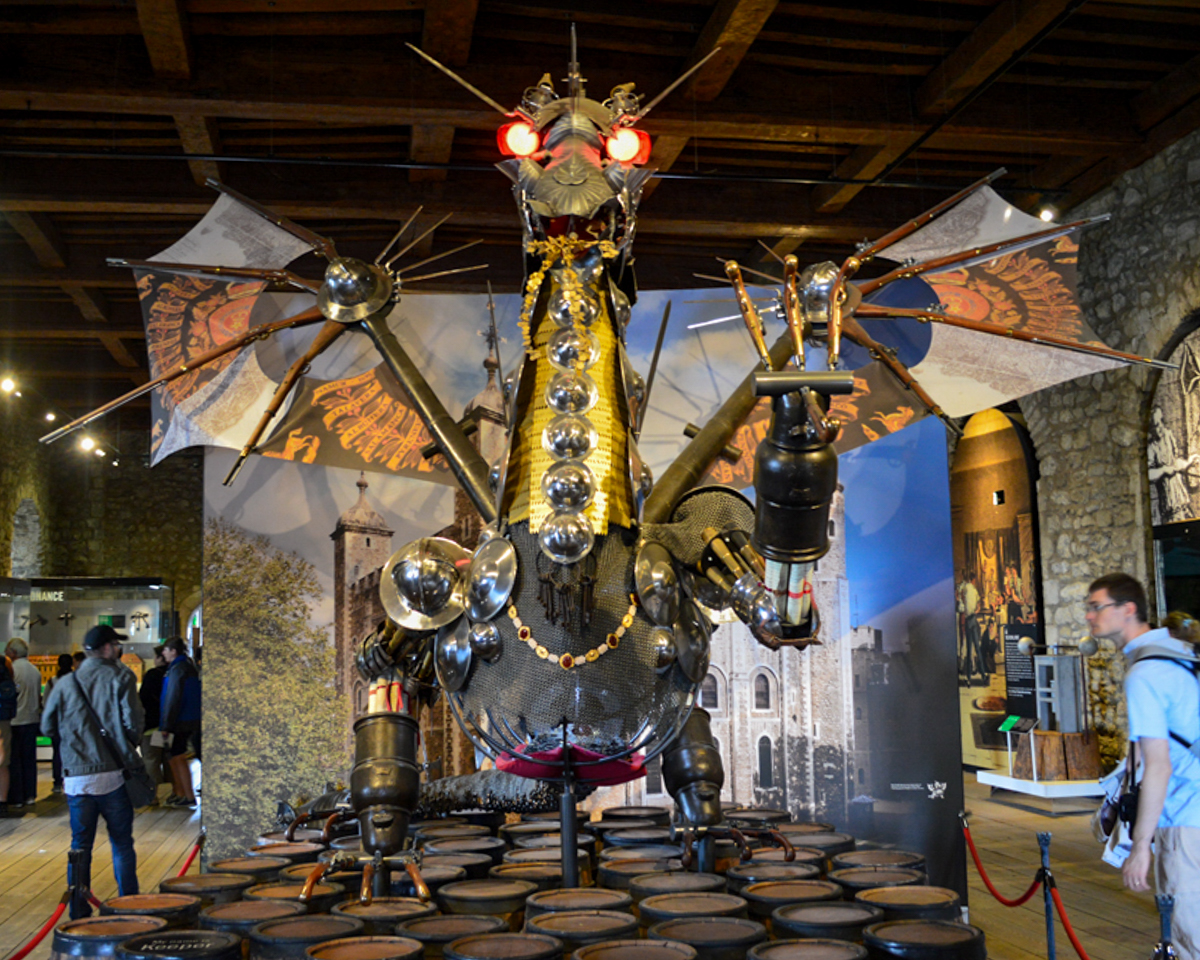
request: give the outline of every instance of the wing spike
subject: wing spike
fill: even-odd
[[[379,265],[383,259],[395,244],[423,210],[423,205],[420,205],[410,216],[388,242],[374,261],[375,265]]]
[[[390,268],[393,263],[414,247],[422,240],[446,222],[453,216],[453,213],[448,213],[415,238],[389,258],[384,264],[385,268]]]
[[[483,242],[483,239],[476,239],[444,252],[429,257],[424,260],[408,265],[402,269],[397,271],[397,276],[401,276],[408,271],[421,267],[475,246]]]
[[[642,119],[656,106],[672,92],[701,68],[723,48],[718,46],[673,82],[627,121],[630,125]]]
[[[411,283],[447,276],[470,272],[489,268],[487,263],[440,271],[415,277],[406,278],[406,283]]]
[[[452,79],[485,103],[506,117],[512,117],[518,115],[517,111],[508,110],[450,69],[411,43],[405,43],[407,47]]]

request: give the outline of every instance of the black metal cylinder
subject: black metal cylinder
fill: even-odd
[[[799,393],[775,397],[770,431],[756,452],[755,474],[756,506],[753,546],[765,559],[786,563],[812,563],[829,550],[828,520],[832,499],[837,483],[837,455],[832,445],[817,436],[819,431],[810,419],[808,405]]]
[[[373,854],[378,852],[388,856],[398,853],[403,846],[410,817],[419,800],[419,770],[415,759],[419,730],[417,722],[405,713],[377,713],[361,717],[355,724],[355,764],[351,774],[351,798],[360,824],[363,850]]]
[[[725,780],[722,760],[710,730],[710,715],[702,708],[694,708],[676,739],[662,754],[662,773],[667,790],[678,806],[684,823],[695,826],[706,825],[711,826],[721,822],[723,818],[719,796]]]

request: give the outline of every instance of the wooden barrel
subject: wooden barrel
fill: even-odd
[[[753,864],[774,863],[786,863],[814,865],[824,873],[828,860],[828,856],[825,851],[811,847],[795,846],[793,850],[794,857],[791,861],[786,860],[785,851],[779,848],[767,847],[754,850],[751,860],[744,862]]]
[[[294,863],[291,859],[281,857],[246,856],[225,859],[209,863],[209,868],[214,872],[242,875],[252,877],[255,883],[265,883],[276,879],[280,871]]]
[[[423,944],[410,938],[388,935],[378,935],[346,938],[329,941],[308,947],[305,952],[311,960],[420,960],[423,956]]]
[[[618,806],[603,808],[600,813],[602,819],[642,819],[649,820],[657,825],[665,826],[670,823],[671,810],[665,807],[655,806]]]
[[[624,859],[678,859],[682,853],[682,849],[679,845],[671,844],[652,844],[648,845],[622,846],[608,846],[600,852],[600,861]]]
[[[521,814],[521,822],[548,822],[561,823],[561,819],[559,811],[555,810],[553,811],[544,811]],[[576,817],[577,823],[582,824],[591,820],[591,814],[587,811],[576,809]]]
[[[202,910],[198,919],[198,926],[202,929],[209,929],[235,934],[242,938],[241,944],[243,957],[248,957],[250,945],[249,935],[254,926],[270,920],[299,916],[305,914],[305,908],[301,903],[282,901],[250,901],[243,900],[220,904],[215,904]]]
[[[334,905],[330,911],[331,915],[355,917],[364,923],[364,935],[371,937],[387,936],[392,934],[398,924],[408,919],[436,915],[438,911],[436,905],[424,902],[417,898],[399,897],[388,897],[384,898],[374,898],[370,904],[364,904],[356,900],[348,900]]]
[[[510,845],[515,847],[518,839],[549,834],[560,834],[560,825],[549,821],[523,821],[511,824],[506,824],[500,827],[497,835],[506,840]]]
[[[561,847],[562,841],[562,834],[555,832],[536,835],[517,836],[512,843],[514,849],[535,849]],[[595,857],[600,848],[600,839],[582,831],[577,838],[577,846],[588,851],[591,856]]]
[[[258,844],[302,842],[316,842],[324,846],[326,842],[323,838],[323,827],[315,828],[300,827],[295,831],[289,840],[286,830],[268,832],[258,837]]]
[[[427,866],[423,864],[420,868],[420,873],[426,885],[435,896],[438,890],[447,884],[459,882],[469,879],[464,868],[455,866]],[[406,870],[392,870],[390,895],[396,897],[417,897],[416,886]]]
[[[455,818],[460,819],[469,824],[486,826],[491,834],[495,835],[499,827],[507,822],[507,814],[500,812],[477,809],[475,810],[460,810],[455,812]]]
[[[650,873],[675,872],[683,871],[682,861],[677,859],[633,859],[631,860],[601,860],[598,870],[598,882],[600,886],[612,889],[628,889],[633,878]]]
[[[610,941],[584,946],[575,951],[572,960],[694,960],[697,956],[695,949],[686,944],[677,941],[628,939]]]
[[[485,879],[489,874],[490,869],[495,865],[495,861],[489,854],[481,852],[464,852],[436,854],[432,853],[426,847],[426,855],[422,858],[421,870],[424,871],[427,867],[458,867],[464,870],[466,879]]]
[[[791,821],[791,815],[787,810],[764,808],[739,807],[726,813],[726,821],[735,826],[745,825],[752,828],[761,829],[769,828]]]
[[[859,850],[835,855],[831,859],[831,869],[845,869],[859,867],[870,867],[903,868],[921,870],[925,870],[925,858],[918,853],[898,850],[884,850]]]
[[[603,833],[603,840],[606,845],[621,847],[640,846],[663,844],[671,844],[671,832],[669,828],[652,826],[647,828],[637,828],[610,830]]]
[[[513,932],[470,936],[454,941],[443,948],[443,956],[448,960],[559,960],[562,955],[561,942],[553,937],[538,934]]]
[[[279,873],[278,882],[298,882],[303,883],[314,871],[320,867],[321,863],[303,863],[301,864],[294,864],[284,868]],[[329,878],[330,874],[325,874],[323,879]],[[361,874],[361,867],[357,873]]]
[[[396,935],[411,938],[423,944],[426,960],[434,960],[441,957],[445,945],[468,936],[502,933],[510,930],[504,918],[484,915],[455,915],[418,918],[402,922],[396,929]]]
[[[273,883],[256,885],[244,891],[243,898],[247,900],[280,900],[301,903],[300,896],[305,885],[303,882],[285,882],[277,881]],[[322,881],[313,886],[311,896],[306,905],[309,914],[327,913],[329,909],[349,896],[344,885]]]
[[[160,892],[190,895],[199,898],[201,909],[214,904],[240,900],[244,891],[255,884],[254,878],[243,875],[212,872],[164,879],[159,886]]]
[[[796,821],[772,824],[770,828],[778,831],[791,840],[795,837],[801,837],[806,834],[835,832],[835,826],[831,823],[815,821]],[[792,842],[804,842],[801,840]]]
[[[178,929],[193,926],[198,915],[201,905],[200,898],[192,895],[160,893],[158,894],[136,894],[114,897],[104,902],[100,908],[101,915],[153,916],[164,919],[168,929]]]
[[[732,917],[690,917],[657,923],[649,928],[648,935],[651,940],[670,940],[684,943],[695,949],[699,960],[743,960],[748,950],[767,939],[767,932],[764,925],[754,920]]]
[[[525,931],[554,937],[562,942],[564,958],[568,957],[576,950],[589,944],[618,939],[636,938],[638,934],[638,922],[633,916],[625,912],[602,910],[581,910],[545,913],[527,918]]]
[[[829,901],[813,903],[793,904],[778,907],[772,914],[772,928],[775,935],[781,938],[803,938],[844,940],[858,942],[862,940],[864,927],[884,920],[882,909],[866,904]]]
[[[925,884],[926,876],[922,871],[906,868],[872,867],[856,867],[830,871],[827,875],[827,879],[842,886],[845,900],[853,900],[858,893],[867,889],[911,886]]]
[[[706,892],[726,892],[726,879],[720,875],[700,872],[692,873],[677,871],[645,873],[630,880],[629,893],[634,903],[639,903],[648,897],[671,893]]]
[[[489,836],[479,836],[477,837],[463,837],[435,838],[424,845],[424,852],[430,855],[481,854],[489,856],[493,864],[500,863],[504,854],[508,849],[508,844],[502,838]]]
[[[252,856],[282,857],[290,860],[294,863],[315,863],[320,853],[326,848],[324,844],[307,842],[299,842],[293,843],[282,842],[256,845],[247,850],[247,855]]]
[[[645,898],[638,905],[640,923],[643,929],[664,921],[688,917],[725,916],[747,917],[747,900],[725,893],[710,892],[706,893],[684,893],[662,894]]]
[[[749,884],[741,890],[740,896],[747,901],[751,916],[768,921],[776,908],[790,904],[843,899],[842,888],[836,883],[818,880],[779,880]]]
[[[601,838],[607,833],[621,830],[636,829],[652,829],[660,826],[652,820],[646,819],[600,819],[583,824],[581,829]]]
[[[804,847],[820,850],[827,858],[855,850],[856,841],[851,835],[837,832],[817,832],[804,834],[796,839],[801,840]]]
[[[810,939],[808,940],[779,940],[758,945],[747,953],[747,960],[866,960],[868,952],[861,944],[838,940]]]
[[[117,946],[132,937],[159,932],[166,928],[168,922],[160,917],[115,915],[84,918],[68,921],[59,925],[55,930],[50,953],[51,960],[110,960],[115,954]]]
[[[801,863],[784,863],[751,861],[728,870],[725,875],[725,879],[728,892],[739,895],[742,889],[752,884],[770,881],[787,880],[820,879],[820,870],[816,865]]]
[[[338,939],[361,936],[363,932],[363,925],[360,920],[350,917],[336,917],[329,915],[291,917],[265,921],[252,928],[249,934],[250,943],[249,960],[306,960],[306,949],[316,944]]]
[[[557,888],[562,886],[562,870],[560,865],[551,863],[537,863],[521,864],[503,863],[489,868],[488,876],[497,879],[513,879],[524,880],[535,884],[538,892]]]
[[[855,896],[855,901],[877,906],[883,910],[885,920],[923,919],[952,921],[961,919],[961,900],[956,891],[948,888],[918,885],[914,886],[875,888],[861,891]]]
[[[987,960],[984,932],[976,927],[956,921],[934,920],[909,920],[885,921],[864,928],[864,944],[870,957],[880,960]]]
[[[443,912],[457,914],[502,916],[508,919],[510,930],[519,930],[522,924],[526,897],[536,892],[536,886],[531,882],[507,879],[486,879],[482,880],[470,880],[444,885],[437,893],[437,900]]]
[[[242,957],[241,938],[235,934],[208,930],[167,930],[132,937],[118,945],[115,956],[119,960],[238,960]]]
[[[466,838],[492,835],[486,826],[463,823],[461,824],[438,824],[424,827],[417,831],[410,831],[415,847],[422,847],[431,840],[442,838],[448,839],[455,838]]]
[[[629,912],[633,902],[629,894],[623,891],[594,887],[565,888],[533,893],[526,898],[526,918],[533,917],[552,912],[569,912],[595,910]]]
[[[503,863],[541,863],[545,862],[561,864],[562,860],[562,848],[542,848],[538,849],[510,850],[503,855]],[[578,863],[581,885],[591,885],[593,876],[591,862],[591,858],[586,849],[578,848]]]

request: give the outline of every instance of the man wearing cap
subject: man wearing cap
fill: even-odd
[[[128,639],[107,625],[92,627],[84,637],[85,660],[71,676],[54,685],[42,717],[42,733],[60,738],[64,780],[72,832],[72,865],[76,872],[67,879],[74,890],[90,888],[90,857],[99,818],[104,817],[112,846],[114,872],[121,896],[139,893],[132,828],[134,811],[124,785],[123,767],[140,765],[137,749],[143,734],[144,716],[133,673],[119,663],[121,641]],[[90,908],[72,898],[71,918],[90,915]],[[103,739],[102,727],[121,757],[115,758]]]

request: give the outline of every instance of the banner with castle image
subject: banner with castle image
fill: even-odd
[[[726,798],[732,802],[788,808],[794,816],[826,820],[861,837],[920,851],[928,857],[931,882],[966,890],[957,814],[961,804],[961,781],[955,693],[954,601],[944,431],[929,419],[841,456],[842,485],[832,518],[834,547],[820,565],[815,590],[822,616],[824,645],[805,651],[769,652],[737,624],[722,624],[714,633],[712,669],[700,692],[726,761]],[[391,552],[413,539],[448,529],[469,541],[475,534],[462,497],[446,485],[267,458],[251,458],[231,488],[220,486],[236,454],[210,448],[206,468],[206,504],[212,549],[205,574],[219,583],[267,579],[256,571],[222,569],[231,536],[257,545],[256,567],[287,569],[313,589],[285,594],[297,627],[282,643],[270,617],[280,616],[234,591],[205,597],[206,785],[204,812],[212,858],[246,848],[272,820],[277,801],[315,792],[348,771],[349,721],[365,707],[363,686],[354,669],[355,643],[383,617],[376,594],[380,568]],[[750,369],[755,355],[740,324],[687,330],[688,323],[712,316],[713,307],[686,303],[713,298],[710,291],[642,292],[630,326],[627,348],[635,370],[648,371],[660,317],[669,298],[674,307],[639,448],[657,476],[684,446],[684,425],[704,422]],[[486,457],[502,433],[497,381],[488,369],[486,297],[465,295],[410,297],[393,315],[392,326],[455,417],[470,407]],[[475,760],[443,716],[423,745],[433,776],[466,771]],[[646,779],[594,795],[591,806],[625,802],[668,804],[656,763]],[[513,368],[519,349],[517,297],[496,298],[501,375]],[[272,700],[247,688],[272,677]],[[358,369],[375,365],[364,343]],[[254,630],[261,617],[272,630]]]

